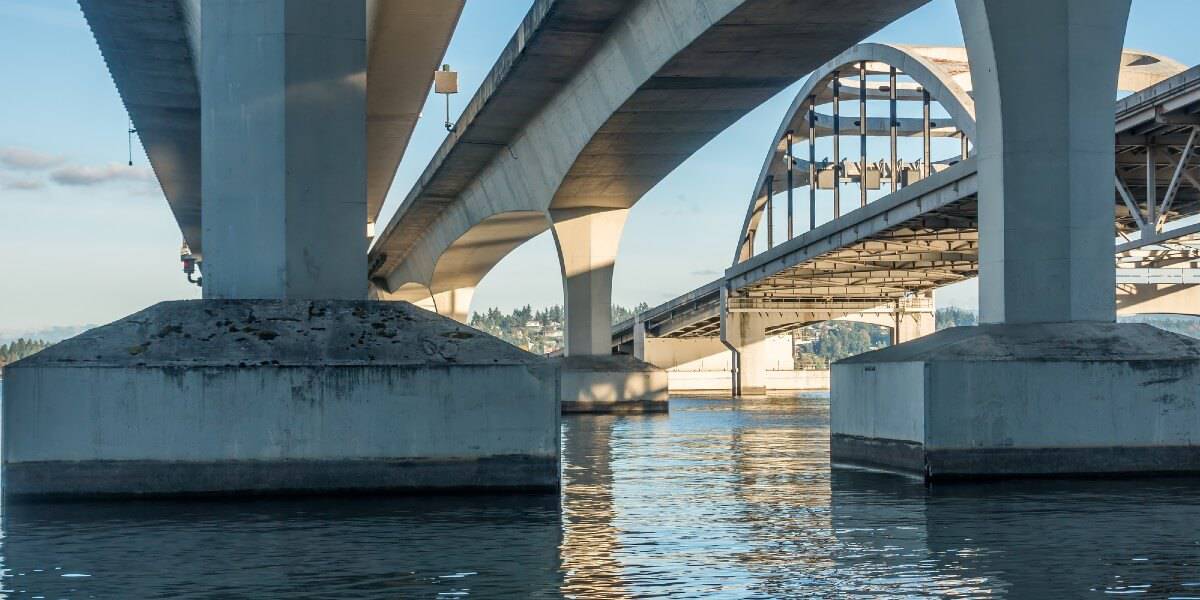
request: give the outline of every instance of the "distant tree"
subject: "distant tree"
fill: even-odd
[[[951,306],[937,309],[935,313],[935,326],[937,330],[945,329],[950,327],[975,325],[977,321],[976,315],[973,311]]]
[[[42,340],[38,340],[20,338],[7,344],[0,344],[0,372],[2,372],[5,365],[6,365],[34,354],[52,345],[52,343]]]
[[[637,314],[645,311],[649,309],[648,303],[641,302],[631,309],[618,305],[613,305],[611,309],[612,322],[615,324],[632,318]]]

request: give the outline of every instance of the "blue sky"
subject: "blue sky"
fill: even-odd
[[[162,300],[200,297],[198,289],[186,282],[178,266],[179,232],[136,144],[133,169],[126,167],[126,114],[77,4],[68,0],[0,0],[0,133],[0,332],[111,321]],[[622,241],[614,282],[614,301],[621,304],[658,303],[716,277],[729,264],[748,196],[769,140],[798,87],[799,82],[731,126],[648,193],[632,210]],[[531,0],[469,0],[446,59],[460,74],[461,94],[452,99],[455,113],[465,104],[528,9]],[[473,308],[560,304],[563,293],[553,241],[546,233],[513,252],[480,285]],[[1194,24],[1200,21],[1200,3],[1193,0],[1134,0],[1125,46],[1164,54],[1188,65],[1200,64],[1200,45],[1195,42]],[[872,40],[914,44],[962,45],[952,0],[936,0],[875,35]],[[383,215],[390,215],[443,138],[441,98],[431,97],[401,166]],[[974,307],[973,283],[939,293],[939,303]]]

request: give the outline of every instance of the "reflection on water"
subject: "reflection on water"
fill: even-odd
[[[0,583],[8,595],[54,598],[405,597],[461,596],[530,598],[721,597],[967,597],[1060,598],[1137,592],[1150,597],[1200,598],[1200,481],[1189,479],[1004,483],[926,487],[918,481],[893,475],[827,467],[827,402],[819,398],[756,401],[674,400],[671,415],[564,417],[563,495],[259,500],[244,502],[123,502],[4,506]]]

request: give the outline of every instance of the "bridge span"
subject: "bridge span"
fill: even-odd
[[[715,367],[734,374],[732,379],[700,378],[701,383],[752,394],[768,387],[768,367],[788,369],[791,348],[777,347],[788,356],[763,356],[764,338],[830,319],[851,319],[890,327],[896,344],[933,332],[932,290],[979,274],[978,171],[967,142],[975,133],[975,112],[965,49],[864,44],[852,48],[816,71],[797,95],[770,146],[750,200],[732,266],[718,279],[613,326],[613,349],[683,372]],[[1117,102],[1115,138],[1118,161],[1114,197],[1118,314],[1163,313],[1200,314],[1195,220],[1200,211],[1200,187],[1195,180],[1193,113],[1200,107],[1200,67],[1189,69],[1160,56],[1128,51],[1123,54],[1119,88],[1136,92]],[[887,155],[873,163],[863,156],[837,161],[814,161],[817,140],[850,135],[856,150],[865,151],[868,137],[888,139]],[[922,106],[921,115],[940,104],[945,119],[895,117],[905,102]],[[932,138],[958,138],[951,156],[932,161]],[[896,150],[898,137],[916,138],[917,159],[908,161]],[[888,114],[859,121],[869,100],[883,100]],[[856,208],[840,215],[839,198],[848,196]],[[840,115],[834,89],[853,116]],[[1146,190],[1157,187],[1154,203],[1148,203]],[[819,211],[831,219],[816,226]],[[1154,148],[1154,158],[1147,162],[1146,146]]]
[[[685,158],[746,112],[925,0],[538,0],[479,93],[368,255],[364,225],[374,217],[408,133],[403,110],[422,96],[462,2],[332,0],[80,1],[187,240],[204,258],[204,300],[161,303],[5,367],[3,413],[3,493],[31,496],[349,492],[449,489],[554,491],[559,486],[561,400],[621,409],[621,400],[664,398],[663,372],[631,357],[612,357],[609,304],[613,259],[629,206]],[[1124,100],[1114,151],[1112,100],[1129,76],[1166,78],[1160,57],[1121,51],[1130,0],[956,0],[970,63],[951,53],[853,55],[815,77],[796,107],[830,104],[831,111],[794,110],[772,144],[721,292],[723,338],[738,350],[741,387],[752,388],[767,329],[783,325],[760,313],[764,303],[811,311],[814,319],[906,301],[919,324],[927,291],[978,272],[982,325],[944,330],[834,364],[830,402],[831,460],[905,469],[933,478],[1200,471],[1200,341],[1142,325],[1115,322],[1114,222],[1124,242],[1116,248],[1144,284],[1169,267],[1185,273],[1147,294],[1162,299],[1187,282],[1193,244],[1182,236],[1195,209],[1196,112],[1185,80]],[[566,359],[550,362],[407,303],[369,301],[424,293],[443,314],[458,315],[479,278],[518,243],[549,227],[558,245],[568,320]],[[830,131],[833,161],[798,162],[793,146],[807,111],[809,131]],[[810,208],[810,232],[796,236],[796,169],[832,201]],[[869,160],[867,138],[885,130],[897,149],[921,140],[918,161]],[[866,110],[886,92],[888,106],[917,104],[920,112],[872,120]],[[786,235],[776,231],[776,189],[793,198]],[[860,153],[844,161],[839,134],[858,128]],[[387,85],[413,57],[412,84]],[[387,11],[434,6],[438,14],[392,15]],[[859,119],[839,115],[857,90]],[[832,222],[817,226],[816,210],[832,210]],[[949,142],[958,156],[934,157]]]

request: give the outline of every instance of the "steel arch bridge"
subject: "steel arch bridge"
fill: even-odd
[[[807,316],[773,325],[775,333],[838,316],[875,313],[885,306],[895,313],[932,311],[929,291],[976,276],[978,268],[978,212],[975,167],[970,144],[976,133],[970,74],[965,48],[909,46],[867,43],[852,47],[814,72],[800,89],[770,143],[750,195],[731,265],[722,278],[614,326],[614,347],[628,347],[637,333],[658,337],[716,337],[725,312],[803,313]],[[1119,309],[1136,313],[1140,304],[1154,312],[1154,301],[1196,283],[1190,267],[1198,255],[1200,225],[1187,224],[1200,213],[1200,181],[1193,149],[1200,120],[1200,67],[1189,70],[1169,58],[1128,49],[1122,56],[1118,89],[1133,93],[1116,104],[1117,167],[1114,200]],[[817,146],[825,141],[835,157],[818,159]],[[911,158],[901,146],[917,148]]]

